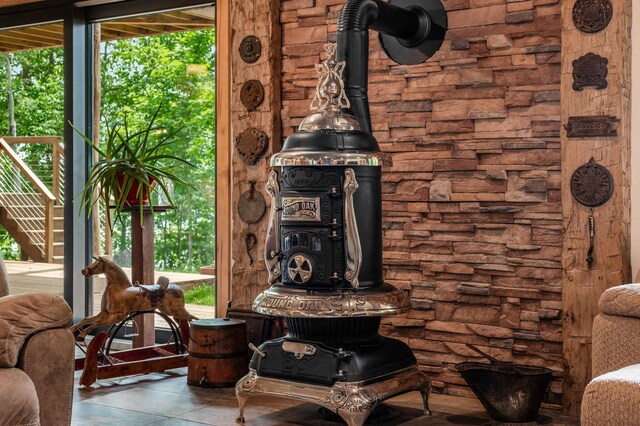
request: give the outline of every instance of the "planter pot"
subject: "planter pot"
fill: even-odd
[[[140,199],[138,195],[139,181],[134,181],[131,186],[126,198],[126,205],[137,205],[141,204],[145,205],[149,205],[149,197],[148,188],[145,186],[143,186],[142,191],[142,203],[140,203]],[[123,188],[124,186],[125,174],[118,174],[117,176],[119,188]],[[156,183],[154,179],[149,180],[152,191]]]
[[[553,373],[548,368],[506,364],[487,364],[471,362],[466,362],[455,365],[457,369],[476,395],[488,413],[492,420],[505,423],[522,423],[535,422],[538,417],[538,412]]]

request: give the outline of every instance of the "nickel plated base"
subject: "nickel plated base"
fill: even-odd
[[[432,386],[426,375],[419,370],[416,365],[396,372],[381,378],[377,381],[361,382],[337,382],[331,387],[283,380],[259,376],[254,369],[236,383],[236,394],[239,405],[239,415],[235,422],[244,424],[244,409],[248,400],[253,397],[270,396],[292,399],[319,405],[337,414],[350,426],[362,426],[378,404],[390,398],[412,391],[420,391],[423,401],[425,415],[432,415],[429,409],[428,400]]]

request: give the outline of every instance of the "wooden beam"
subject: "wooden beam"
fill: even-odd
[[[231,296],[232,262],[231,252],[232,248],[231,229],[233,223],[231,190],[232,186],[231,154],[232,150],[231,105],[231,78],[232,32],[230,10],[230,0],[221,0],[217,2],[216,13],[217,30],[216,39],[216,204],[216,316],[221,317],[225,311],[227,303]]]
[[[280,118],[281,104],[280,100],[281,60],[280,2],[275,2],[268,0],[255,0],[249,7],[243,1],[232,1],[231,25],[233,29],[232,58],[232,70],[231,127],[236,135],[252,127],[265,132],[269,136],[270,143],[267,150],[254,166],[247,166],[238,155],[232,157],[232,192],[233,202],[229,204],[235,207],[241,194],[250,188],[249,182],[253,181],[257,182],[256,188],[269,199],[264,189],[269,174],[269,159],[272,154],[280,151],[282,126]],[[231,285],[233,306],[249,306],[260,292],[268,287],[268,273],[263,260],[264,245],[269,214],[265,214],[259,222],[254,224],[248,224],[236,219],[231,223],[232,235],[232,262],[233,268]],[[255,111],[248,112],[239,97],[240,89],[245,82],[253,79],[260,81],[264,87],[265,94],[263,104]],[[248,35],[254,35],[261,41],[262,54],[256,62],[247,65],[237,52],[242,41]],[[249,233],[253,233],[258,241],[252,255],[255,260],[252,264],[247,252],[245,241]]]
[[[605,30],[594,33],[584,33],[577,29],[572,18],[573,1],[562,1],[562,67],[561,108],[563,125],[573,116],[608,115],[618,117],[616,137],[568,138],[566,131],[562,131],[562,199],[564,228],[563,241],[563,350],[566,363],[563,406],[566,414],[578,416],[584,388],[591,378],[591,336],[593,319],[598,313],[598,301],[603,291],[610,287],[631,282],[630,253],[630,111],[631,53],[630,49],[631,1],[612,1],[614,15]],[[588,162],[591,157],[611,171],[615,187],[612,198],[604,206],[592,208],[595,224],[594,266],[589,270],[586,260],[589,244],[588,221],[590,209],[577,203],[570,193],[570,179],[575,169]],[[601,90],[589,87],[581,91],[573,91],[572,62],[590,51],[608,59],[608,86]]]
[[[12,137],[4,136],[2,137],[8,144],[20,144],[24,143],[29,144],[56,144],[62,141],[62,138],[57,136],[20,136]]]

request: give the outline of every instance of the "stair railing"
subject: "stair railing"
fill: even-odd
[[[0,152],[3,158],[3,164],[0,171],[0,205],[11,206],[15,221],[30,235],[31,241],[41,249],[44,261],[49,263],[53,261],[54,223],[54,206],[56,202],[56,197],[36,175],[32,170],[18,155],[4,138],[0,138]],[[3,165],[7,160],[13,167],[13,173],[7,173],[12,169]],[[33,224],[43,219],[42,228],[37,227]],[[39,234],[44,228],[44,235]],[[36,206],[35,201],[40,201]],[[54,174],[54,182],[56,178]]]

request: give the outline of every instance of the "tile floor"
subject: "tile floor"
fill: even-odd
[[[107,425],[130,426],[144,425],[183,426],[207,425],[234,426],[237,413],[237,404],[233,389],[207,389],[189,386],[186,382],[186,367],[162,373],[99,381],[90,388],[80,388],[76,385],[74,400],[72,424],[80,426]],[[390,400],[390,404],[400,412],[400,417],[393,421],[378,424],[378,426],[402,426],[487,425],[488,419],[479,402],[473,399],[434,394],[431,398],[432,417],[422,417],[421,399],[417,391]],[[316,405],[302,404],[286,400],[263,397],[250,400],[245,413],[246,426],[336,426],[341,424],[318,417]],[[558,426],[578,425],[577,420],[560,416],[557,412],[543,411],[539,424]],[[76,384],[81,373],[76,372]]]

